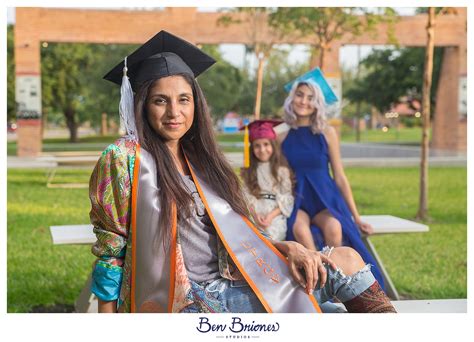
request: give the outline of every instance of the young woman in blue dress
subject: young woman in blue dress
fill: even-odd
[[[357,250],[366,262],[376,266],[375,261],[366,248],[361,239],[361,233],[370,234],[374,231],[371,225],[362,221],[354,200],[349,182],[345,174],[341,159],[338,134],[334,128],[327,123],[326,114],[327,102],[334,102],[335,96],[319,70],[317,69],[304,75],[292,84],[290,93],[284,104],[284,120],[290,129],[279,133],[277,140],[281,143],[283,152],[296,176],[295,199],[295,205],[292,213],[288,220],[288,230],[287,239],[300,241],[305,247],[312,249],[321,249],[326,245],[336,247],[345,245],[350,246]],[[373,272],[381,284],[383,284],[382,276],[377,268],[373,266]],[[311,225],[311,230],[306,229]]]

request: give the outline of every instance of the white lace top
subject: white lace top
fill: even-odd
[[[279,182],[272,177],[269,161],[264,163],[260,162],[257,168],[257,179],[260,190],[261,196],[258,198],[252,195],[248,188],[244,184],[244,191],[251,207],[255,210],[257,214],[266,215],[278,207],[281,211],[281,214],[274,218],[270,226],[266,230],[273,239],[281,241],[285,239],[287,229],[286,220],[292,213],[294,202],[294,198],[292,192],[290,174],[289,169],[285,167],[280,167],[278,171]]]

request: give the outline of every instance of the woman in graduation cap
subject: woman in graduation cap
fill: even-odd
[[[96,166],[90,179],[91,219],[97,239],[91,251],[98,257],[94,267],[91,290],[99,298],[99,312],[320,312],[318,301],[323,302],[333,297],[336,292],[349,311],[389,312],[394,309],[383,292],[374,292],[374,278],[361,259],[351,248],[335,249],[330,259],[326,256],[306,249],[296,242],[274,242],[262,235],[249,220],[250,216],[237,177],[219,149],[213,134],[211,120],[204,97],[195,78],[213,64],[214,60],[189,43],[162,30],[114,68],[105,78],[122,86],[120,110],[128,135],[106,148]]]
[[[384,286],[383,278],[372,255],[368,251],[362,241],[360,232],[371,235],[373,229],[370,225],[362,221],[354,201],[350,185],[344,172],[340,155],[338,136],[334,128],[327,123],[326,114],[328,107],[335,104],[338,100],[319,68],[316,68],[284,86],[289,93],[284,103],[284,119],[290,129],[282,132],[278,135],[278,139],[281,143],[283,152],[296,176],[295,203],[292,213],[288,220],[288,230],[287,239],[299,241],[309,248],[315,248],[315,242],[319,250],[327,245],[332,246],[349,246],[353,248],[361,255],[365,262],[373,265],[372,271],[383,288]],[[310,225],[312,234],[307,233]],[[330,165],[333,177],[329,172]]]

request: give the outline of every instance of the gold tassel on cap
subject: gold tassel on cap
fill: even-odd
[[[249,168],[250,164],[250,149],[249,136],[248,125],[245,126],[244,137],[244,168]]]

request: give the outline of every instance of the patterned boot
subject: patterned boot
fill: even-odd
[[[384,292],[376,280],[368,289],[363,292],[358,296],[344,303],[346,308],[349,313],[396,313],[395,309],[391,303],[389,298]]]

